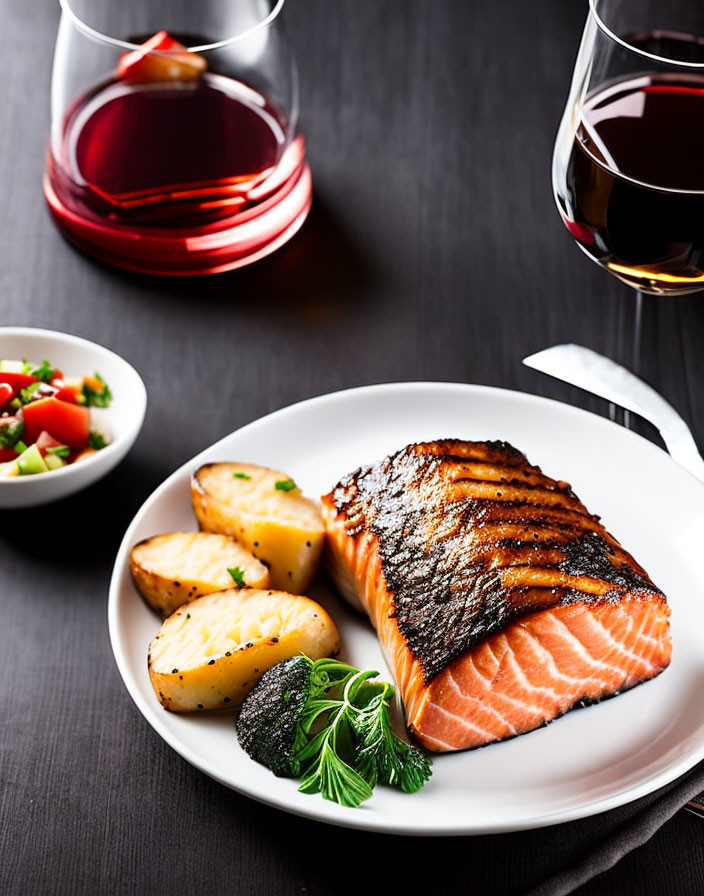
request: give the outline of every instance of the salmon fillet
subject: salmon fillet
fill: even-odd
[[[567,483],[551,479],[509,443],[445,440],[412,445],[343,479],[322,499],[329,570],[343,594],[370,617],[400,691],[410,732],[428,750],[449,751],[475,747],[530,731],[577,707],[615,695],[659,674],[670,662],[671,640],[668,602],[645,571],[586,508]]]

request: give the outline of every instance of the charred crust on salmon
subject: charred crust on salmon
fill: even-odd
[[[448,439],[411,445],[342,479],[324,499],[334,510],[351,538],[368,532],[375,537],[385,585],[391,597],[390,611],[427,684],[471,648],[533,611],[579,602],[595,605],[631,598],[664,601],[664,597],[633,558],[581,502],[568,483],[548,477],[513,446],[502,441],[475,442]]]

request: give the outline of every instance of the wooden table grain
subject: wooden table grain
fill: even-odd
[[[478,4],[447,0],[290,0],[286,13],[300,68],[302,121],[315,182],[315,208],[301,233],[284,250],[246,270],[204,281],[158,281],[120,273],[87,260],[62,241],[44,209],[41,179],[48,124],[51,58],[58,15],[57,0],[4,0],[0,20],[0,323],[57,328],[102,342],[123,355],[142,372],[151,398],[145,427],[130,457],[99,486],[52,507],[0,514],[0,893],[11,894],[183,893],[340,894],[399,890],[451,894],[516,892],[519,835],[422,841],[342,831],[278,813],[215,784],[171,751],[142,719],[123,687],[109,649],[105,599],[112,562],[124,529],[147,495],[168,473],[211,442],[262,414],[314,394],[367,383],[421,379],[475,382],[525,390],[605,413],[603,402],[521,367],[520,357],[555,342],[576,341],[630,363],[632,299],[626,288],[585,259],[561,225],[551,195],[550,158],[586,10],[584,2],[501,0]],[[695,297],[647,302],[640,372],[675,405],[704,440],[704,304]],[[649,841],[580,893],[694,894],[704,892],[704,829],[701,821],[681,811]],[[548,868],[552,831],[533,834],[536,859]]]

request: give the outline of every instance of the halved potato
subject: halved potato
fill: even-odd
[[[166,616],[175,611],[178,607],[200,595],[232,587],[235,583],[227,569],[238,569],[242,574],[243,584],[259,589],[268,587],[270,581],[268,569],[242,546],[228,536],[201,532],[190,533],[179,532],[150,537],[135,545],[130,554],[130,569],[137,589],[151,607]]]
[[[157,697],[165,708],[174,712],[220,709],[238,705],[263,673],[278,662],[304,652],[314,660],[336,654],[339,649],[339,637],[334,623],[322,607],[308,598],[278,591],[249,589],[228,589],[203,596],[181,607],[165,620],[149,647],[148,665],[151,682]]]
[[[192,495],[194,511],[202,530],[232,535],[269,567],[272,587],[299,594],[307,590],[319,566],[323,548],[324,530],[320,508],[316,502],[304,496],[286,473],[254,465],[235,463],[214,463],[200,467],[192,477]]]

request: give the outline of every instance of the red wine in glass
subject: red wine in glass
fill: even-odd
[[[689,72],[638,74],[602,85],[588,95],[582,106],[579,124],[569,152],[555,155],[559,170],[555,181],[558,204],[567,227],[585,251],[613,273],[635,287],[662,294],[679,294],[703,289],[704,279],[704,73]],[[651,53],[685,61],[704,62],[704,45],[697,39],[678,34],[655,32],[629,36],[628,43]]]
[[[193,82],[131,84],[117,80],[102,86],[77,103],[66,121],[64,139],[64,167],[55,170],[55,186],[68,206],[87,215],[93,213],[120,224],[153,227],[202,227],[246,207],[251,192],[272,173],[279,159],[285,139],[285,128],[266,99],[241,83],[222,76],[207,74]]]
[[[248,263],[280,246],[301,224],[311,204],[310,174],[304,158],[302,137],[290,141],[286,122],[272,103],[257,90],[231,77],[206,70],[206,59],[186,52],[186,46],[199,43],[193,36],[177,39],[162,32],[147,40],[133,39],[134,45],[168,47],[169,54],[163,56],[138,50],[122,56],[113,76],[74,101],[65,114],[58,143],[52,142],[45,179],[45,194],[56,223],[70,240],[103,260],[140,271],[161,274],[196,274],[217,272]]]

